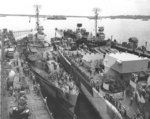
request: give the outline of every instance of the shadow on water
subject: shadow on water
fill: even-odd
[[[101,119],[93,108],[89,102],[85,97],[84,95],[80,94],[79,94],[76,105],[75,110],[76,116],[77,114],[77,119]],[[48,98],[47,99],[47,100],[49,108],[53,114],[54,119],[71,119],[70,115],[69,117],[66,111],[57,103],[56,102],[56,101],[48,96],[46,95],[48,95],[46,91],[43,88],[42,90],[43,96]]]
[[[101,119],[97,112],[95,110],[86,98],[83,94],[79,94],[76,105],[75,112],[78,118],[76,119]]]
[[[70,119],[70,117],[61,106],[57,103],[55,99],[50,97],[49,95],[48,97],[48,94],[46,90],[42,89],[42,93],[44,97],[47,97],[47,103],[50,110],[51,111],[54,118],[55,119]]]

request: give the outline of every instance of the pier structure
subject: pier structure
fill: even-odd
[[[23,61],[24,60],[16,58],[18,59],[19,71],[20,72],[16,73],[16,76],[14,80],[14,87],[18,87],[22,86],[27,88],[27,90],[25,90],[25,95],[27,99],[26,102],[27,102],[27,106],[30,110],[30,117],[29,115],[28,119],[53,119],[52,114],[49,109],[47,105],[47,103],[41,92],[40,87],[36,90],[35,91],[35,87],[39,86],[38,83],[34,84],[32,79],[29,72],[29,75],[25,75],[25,73],[23,71],[24,66],[23,68],[21,65]],[[7,104],[9,112],[11,111],[11,107],[13,107],[19,104],[19,100],[18,102],[15,102],[15,98],[11,96],[8,97],[8,102]],[[15,70],[18,66],[13,66]],[[24,77],[26,78],[21,78],[20,80],[20,77]]]

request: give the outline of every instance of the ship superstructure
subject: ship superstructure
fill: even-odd
[[[76,43],[77,47],[80,44],[84,43],[85,44],[89,47],[96,47],[109,44],[111,43],[110,39],[107,40],[105,39],[104,28],[103,26],[98,27],[98,31],[96,36],[93,36],[93,34],[89,32],[84,28],[82,28],[82,24],[80,23],[77,24],[77,29],[74,31],[70,29],[65,30],[57,29],[56,27],[55,32],[55,38],[52,38],[51,41],[53,43],[55,42],[56,44],[56,41],[61,41],[62,44],[62,40],[65,41],[69,41],[68,43],[72,43],[72,41]],[[57,37],[57,34],[59,34],[59,37]],[[63,39],[58,38],[60,37]],[[69,40],[70,38],[70,41]]]

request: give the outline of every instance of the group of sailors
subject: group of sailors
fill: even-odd
[[[106,99],[110,102],[112,103],[110,104],[113,104],[121,114],[125,117],[127,117],[127,111],[125,107],[118,101],[120,100],[115,99],[110,95],[109,94],[105,94],[104,98],[105,96],[105,100]]]
[[[61,68],[59,71],[60,72],[55,72],[51,74],[50,74],[49,78],[55,85],[56,86],[63,90],[64,93],[74,93],[72,92],[76,93],[77,89],[77,88],[72,78],[74,78],[67,73],[65,72],[67,71],[63,71],[65,70]]]
[[[108,94],[107,94],[104,96],[105,98],[106,99],[117,108],[117,109],[125,118],[136,119],[144,119],[142,114],[138,108],[138,111],[135,113],[134,113],[132,117],[128,117],[130,116],[126,113],[131,113],[129,112],[128,112],[126,107],[124,107],[120,101],[112,96]],[[131,105],[131,102],[130,103]]]
[[[91,75],[88,77],[88,75],[86,76],[88,81],[89,78],[89,81],[92,87],[95,87],[99,92],[100,87],[99,82],[99,80],[91,78],[91,76],[93,76],[97,74],[99,74],[99,77],[103,77],[103,73],[102,73],[104,69],[105,68],[101,65],[98,66],[94,68],[92,68],[88,65],[84,65],[83,61],[82,60],[82,55],[81,54],[77,52],[73,52],[73,53],[68,52],[68,56],[72,58],[70,59],[74,59],[72,60],[81,66],[83,66],[85,68],[86,72],[87,72]],[[86,75],[84,71],[82,70],[79,71],[83,72],[83,76],[85,74]]]

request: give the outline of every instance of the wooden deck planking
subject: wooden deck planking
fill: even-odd
[[[19,87],[19,85],[24,84],[29,85],[30,92],[29,90],[28,94],[26,91],[27,102],[27,106],[30,110],[31,115],[27,118],[30,119],[53,119],[53,118],[50,114],[48,109],[47,111],[47,109],[46,105],[47,106],[43,99],[44,98],[40,95],[37,95],[34,90],[33,88],[33,84],[31,80],[30,81],[29,77],[25,77],[25,79],[21,82],[19,82],[19,74],[24,75],[22,71],[23,71],[21,66],[20,68],[20,73],[17,73],[15,78],[14,81],[14,87]],[[15,102],[15,97],[13,96],[8,96],[8,107],[9,111],[8,112],[12,111],[11,110],[11,107],[16,106],[17,106],[17,102]]]

